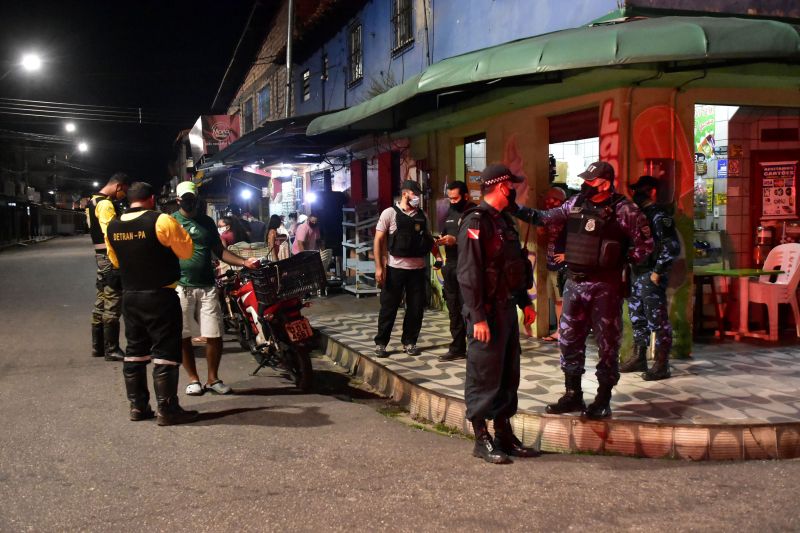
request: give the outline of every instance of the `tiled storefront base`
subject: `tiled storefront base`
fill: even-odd
[[[722,416],[716,418],[710,413],[701,412],[691,420],[675,417],[653,422],[652,408],[648,406],[639,410],[626,406],[624,402],[665,402],[663,387],[674,379],[651,384],[624,377],[612,404],[616,416],[606,421],[589,421],[576,416],[548,415],[521,397],[521,409],[513,420],[514,430],[524,443],[548,452],[586,452],[652,458],[673,458],[695,460],[785,459],[800,457],[800,417],[793,418],[799,400],[788,395],[786,390],[772,391],[770,397],[795,401],[772,408],[761,399],[752,400],[752,395],[745,396],[767,413],[782,412],[781,416],[758,420],[751,416],[742,399],[737,399],[734,392],[721,393],[706,389],[697,391],[711,398],[708,404]],[[368,339],[375,324],[374,317],[353,315],[331,319],[320,318],[313,321],[321,336],[325,353],[340,365],[381,393],[407,408],[412,415],[472,433],[471,425],[465,420],[465,406],[463,398],[463,363],[435,363],[435,353],[444,353],[447,340],[441,318],[426,320],[422,342],[424,355],[418,359],[393,355],[391,359],[374,360],[369,353],[370,343]],[[692,391],[694,375],[687,371],[680,389]],[[721,384],[719,390],[735,389],[736,382]],[[726,401],[741,411],[723,409]],[[534,386],[532,378],[519,388]],[[555,393],[542,390],[550,401]],[[674,391],[672,405],[681,394]],[[558,371],[547,361],[548,371]],[[562,387],[558,382],[549,384],[555,389]],[[652,387],[652,394],[647,394],[647,386]],[[679,364],[675,374],[682,375]],[[714,377],[725,382],[721,374]],[[740,418],[739,411],[748,413]]]

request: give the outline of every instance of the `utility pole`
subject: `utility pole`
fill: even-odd
[[[293,22],[293,16],[294,12],[293,8],[294,0],[288,0],[287,33],[286,58],[286,78],[285,101],[285,118],[289,118],[290,111],[292,74],[292,44]]]

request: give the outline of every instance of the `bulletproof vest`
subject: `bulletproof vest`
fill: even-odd
[[[615,193],[609,202],[596,206],[584,199],[578,200],[571,209],[567,221],[566,262],[570,270],[577,272],[596,273],[600,271],[613,271],[622,269],[627,254],[629,240],[619,224],[616,215],[616,206],[625,197]]]
[[[448,210],[444,225],[445,234],[457,237],[459,230],[459,223],[462,218],[462,215],[464,211],[460,212],[451,206]],[[456,265],[458,258],[458,248],[456,244],[452,246],[445,246],[446,258],[449,265]]]
[[[426,257],[431,251],[433,244],[433,239],[427,228],[427,218],[422,210],[417,210],[414,216],[409,216],[396,206],[393,206],[396,212],[396,223],[397,227],[396,231],[389,236],[389,253],[395,257]]]
[[[107,230],[108,239],[118,259],[123,288],[127,290],[144,290],[161,288],[177,282],[181,274],[179,260],[171,249],[161,244],[156,233],[156,222],[161,213],[147,210],[142,215],[130,220],[116,218],[109,223]],[[139,211],[135,209],[127,212]]]
[[[645,215],[648,221],[655,243],[654,251],[649,255],[640,263],[634,266],[634,271],[637,273],[652,271],[656,264],[660,247],[659,243],[656,239],[655,220],[657,215],[668,215],[664,208],[656,204],[652,204],[642,208],[642,211]],[[674,233],[674,226],[672,230]]]
[[[87,208],[87,213],[88,217],[90,234],[93,244],[98,245],[105,245],[104,235],[98,219],[96,215],[96,208],[98,203],[103,200],[107,200],[111,201],[108,196],[100,195],[94,195],[91,199]],[[118,217],[117,205],[112,202]]]
[[[483,253],[484,283],[487,301],[506,301],[510,299],[512,294],[517,291],[530,289],[533,282],[531,266],[526,253],[522,250],[518,233],[511,218],[504,212],[496,220],[482,205],[466,210],[463,217],[464,221],[469,213],[477,212],[480,217],[480,242]]]

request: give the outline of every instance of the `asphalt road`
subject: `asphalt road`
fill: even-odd
[[[589,456],[549,455],[504,466],[491,466],[471,457],[471,442],[416,429],[381,414],[376,408],[384,403],[348,386],[347,379],[319,358],[319,393],[300,395],[277,375],[248,376],[255,363],[227,341],[221,376],[238,391],[232,396],[181,397],[182,404],[201,410],[202,420],[188,426],[158,427],[153,421],[129,423],[120,365],[91,358],[89,318],[93,297],[94,262],[88,237],[73,237],[0,253],[0,472],[0,531],[296,531],[300,530],[337,531],[521,530],[526,531],[800,531],[797,496],[800,485],[800,461],[704,463]]]

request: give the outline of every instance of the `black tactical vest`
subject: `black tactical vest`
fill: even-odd
[[[91,198],[87,210],[90,234],[92,241],[94,245],[103,245],[105,248],[105,242],[103,232],[96,214],[96,208],[98,203],[103,200],[110,200],[109,196],[97,195],[95,197]],[[119,215],[116,204],[113,203],[117,217]]]
[[[596,273],[621,270],[626,258],[629,245],[629,239],[618,223],[616,213],[616,206],[625,197],[616,193],[609,202],[596,206],[585,200],[578,200],[569,213],[567,221],[566,263],[571,271],[582,273]]]
[[[181,275],[179,260],[171,249],[161,244],[156,233],[156,222],[161,213],[148,210],[136,218],[124,221],[120,218],[116,218],[109,223],[107,230],[108,239],[118,259],[123,289],[128,290],[142,290],[157,289],[177,282]],[[127,212],[139,211],[135,209]]]
[[[396,222],[397,228],[395,232],[390,234],[389,239],[389,253],[395,257],[426,257],[431,251],[434,242],[432,236],[428,231],[427,218],[423,211],[418,209],[413,217],[406,214],[396,206],[392,206],[396,212]]]
[[[444,224],[444,230],[446,234],[456,237],[458,236],[459,228],[459,223],[466,209],[460,212],[451,205],[448,210]],[[456,244],[452,246],[445,246],[446,257],[448,265],[453,266],[457,264],[458,258],[458,248]],[[468,206],[473,205],[468,202]]]
[[[512,220],[507,214],[503,213],[496,219],[481,205],[465,210],[462,220],[466,220],[468,214],[475,213],[480,217],[480,241],[483,254],[485,296],[488,301],[508,301],[514,292],[531,289],[533,282],[532,267],[526,253],[521,247],[519,235]]]

